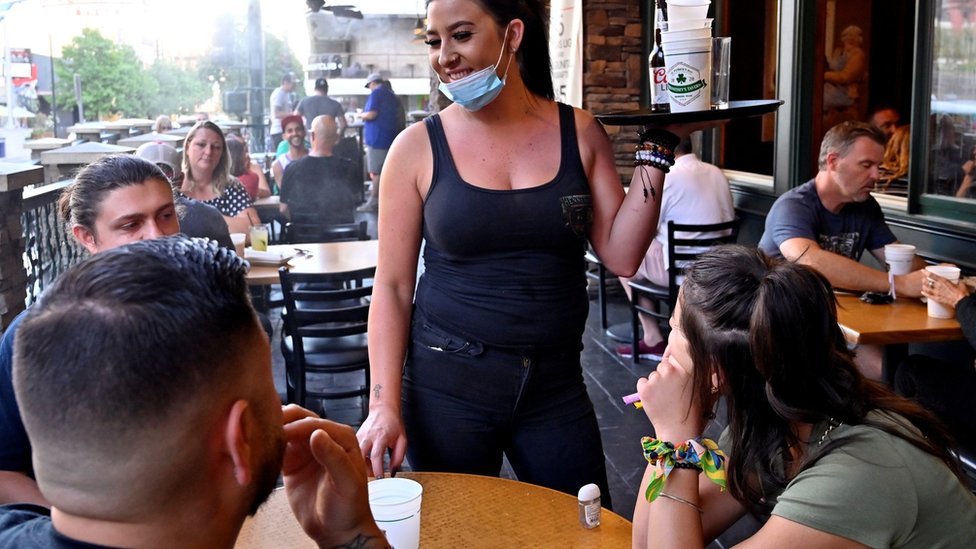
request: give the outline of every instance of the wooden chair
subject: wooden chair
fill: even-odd
[[[282,336],[281,349],[286,365],[286,386],[287,402],[305,406],[307,399],[339,399],[360,397],[363,417],[367,410],[369,384],[369,363],[367,347],[367,320],[375,266],[365,269],[340,273],[310,274],[295,274],[282,267],[279,272],[284,298],[284,332]],[[339,384],[340,378],[348,378],[344,384]],[[315,382],[312,389],[310,374]]]
[[[694,262],[698,256],[714,246],[736,242],[738,234],[740,219],[737,217],[731,221],[712,224],[679,224],[669,220],[667,227],[668,235],[668,286],[660,286],[643,279],[630,280],[628,284],[631,290],[631,312],[633,360],[635,364],[640,362],[638,347],[641,338],[640,329],[639,312],[656,318],[660,322],[666,324],[673,312],[684,270]],[[691,237],[675,236],[679,233],[717,233],[726,232],[725,236]],[[642,297],[658,303],[658,309],[654,310],[639,304]],[[661,305],[668,305],[663,311]]]

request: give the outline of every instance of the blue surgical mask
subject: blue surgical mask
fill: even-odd
[[[505,36],[503,40],[503,45],[496,63],[456,81],[448,83],[441,81],[438,88],[446,97],[466,110],[473,112],[479,110],[490,103],[498,96],[505,84],[506,79],[500,79],[496,73],[496,67],[500,62],[505,50],[508,28],[506,27]],[[512,59],[514,55],[510,55],[505,71],[505,78]]]

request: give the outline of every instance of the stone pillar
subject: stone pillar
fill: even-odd
[[[43,183],[44,173],[42,167],[25,164],[10,164],[0,163],[0,332],[25,308],[27,276],[24,266],[24,255],[25,245],[21,223],[22,205],[22,189],[27,185]]]

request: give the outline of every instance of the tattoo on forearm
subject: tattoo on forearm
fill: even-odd
[[[386,541],[386,540],[379,536],[366,536],[359,533],[355,538],[343,544],[331,546],[332,549],[360,549],[368,547],[387,548],[391,547]]]
[[[377,383],[378,384],[374,385],[373,391],[374,395],[375,398],[379,398],[381,389],[382,389],[382,385]]]

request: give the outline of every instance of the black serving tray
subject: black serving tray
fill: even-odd
[[[627,111],[618,111],[595,115],[598,120],[605,125],[617,126],[642,125],[662,126],[672,124],[716,121],[757,116],[776,111],[784,102],[780,100],[752,100],[730,101],[727,108],[697,111],[673,113],[652,112],[648,109],[643,109]]]

